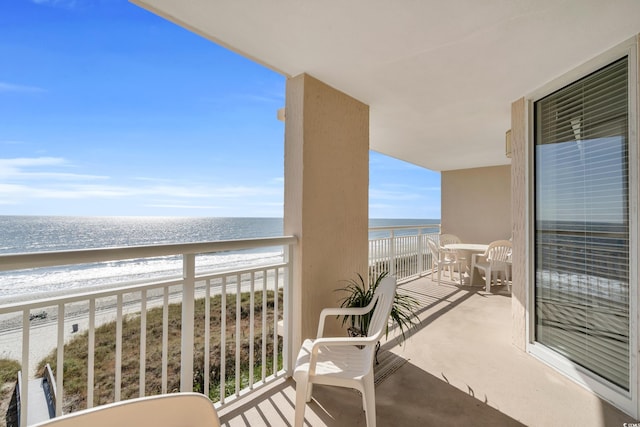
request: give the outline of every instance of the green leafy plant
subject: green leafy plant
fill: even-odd
[[[387,276],[388,272],[383,272],[377,276],[371,275],[368,286],[363,277],[358,273],[356,279],[347,280],[347,286],[336,290],[346,292],[348,295],[341,300],[341,308],[365,307],[370,303],[376,290],[383,278]],[[418,319],[415,313],[418,306],[418,301],[409,295],[400,294],[396,291],[390,317],[394,325],[398,327],[400,334],[397,339],[401,345],[406,340],[406,332],[418,323]],[[348,315],[342,316],[342,327],[348,322],[350,326],[349,333],[353,335],[367,335],[372,313],[368,313],[364,315]],[[388,336],[389,330],[389,325],[387,325],[386,336]]]

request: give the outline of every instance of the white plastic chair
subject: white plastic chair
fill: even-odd
[[[471,282],[472,284],[476,269],[484,271],[486,284],[485,288],[486,292],[490,292],[491,280],[497,277],[498,273],[504,273],[505,281],[510,292],[511,288],[509,282],[509,267],[511,263],[512,243],[507,240],[499,240],[491,243],[484,254],[474,254],[472,258]]]
[[[462,240],[458,236],[451,234],[439,234],[439,243],[441,248],[443,248],[447,245],[451,244],[462,243]],[[462,252],[454,250],[448,249],[445,253],[445,255],[451,257],[452,252],[456,256],[457,260],[466,265],[466,258]]]
[[[305,340],[298,355],[293,376],[296,382],[295,427],[302,427],[306,403],[311,400],[313,384],[321,384],[358,389],[362,395],[362,404],[366,414],[366,423],[368,427],[376,426],[373,360],[377,343],[385,331],[394,300],[396,289],[396,278],[386,276],[379,284],[369,305],[361,308],[328,308],[321,311],[317,338]],[[373,311],[368,332],[366,337],[322,337],[326,316],[362,315]]]
[[[432,239],[426,239],[432,256],[432,278],[434,269],[437,268],[437,283],[440,285],[442,269],[449,266],[449,274],[452,281],[453,279],[453,265],[458,267],[460,285],[463,285],[463,276],[462,263],[463,259],[459,258],[456,251],[449,251],[443,248],[440,248]]]
[[[219,427],[220,423],[217,413],[212,403],[205,395],[197,393],[174,393],[133,399],[117,402],[75,412],[30,426],[31,427],[134,427],[144,426],[165,427]]]
[[[440,246],[443,247],[448,244],[450,244],[461,243],[461,239],[457,236],[452,234],[440,234],[439,237]]]

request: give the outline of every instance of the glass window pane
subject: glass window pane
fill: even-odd
[[[629,390],[629,243],[628,156],[628,84],[627,59],[624,58],[546,97],[535,104],[535,319],[535,340],[624,389]]]

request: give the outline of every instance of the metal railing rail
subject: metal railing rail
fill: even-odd
[[[131,259],[156,257],[185,254],[200,254],[258,248],[288,245],[296,242],[296,236],[285,236],[257,239],[245,239],[194,243],[153,245],[129,247],[103,248],[49,252],[26,253],[18,254],[0,255],[0,271],[16,270],[31,268],[59,266]]]

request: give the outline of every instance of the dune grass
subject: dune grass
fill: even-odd
[[[236,294],[226,294],[225,363],[226,379],[225,397],[235,393],[235,375],[236,339],[240,340],[240,375],[242,387],[249,383],[249,360],[250,293],[242,293],[240,308],[240,335],[236,337]],[[84,331],[64,346],[64,412],[70,412],[87,407],[88,349],[88,332]],[[94,406],[115,401],[115,365],[116,321],[95,328],[94,391]],[[140,313],[125,316],[122,323],[122,365],[121,400],[140,396]],[[162,326],[163,310],[161,306],[147,310],[145,371],[145,396],[162,393]],[[260,380],[262,375],[262,318],[266,319],[267,333],[264,338],[266,342],[266,358],[265,371],[267,376],[273,373],[274,325],[274,294],[271,290],[267,295],[266,303],[267,311],[263,313],[262,293],[255,293],[254,310],[254,381]],[[209,375],[210,389],[207,394],[214,401],[220,400],[221,344],[221,296],[217,295],[210,298],[210,345],[209,349],[210,361]],[[177,392],[180,387],[181,323],[181,303],[169,304],[168,312],[167,392]],[[204,367],[205,299],[199,299],[195,301],[194,322],[194,391],[204,392]],[[55,373],[56,363],[56,350],[55,350],[38,364],[41,371],[48,362]],[[279,358],[276,369],[281,369],[283,361]],[[282,293],[279,297],[279,307],[282,307]],[[281,343],[278,339],[279,353],[281,355]]]
[[[6,359],[0,358],[0,385],[9,382],[15,382],[17,378],[17,374],[21,369],[20,363],[14,360],[10,359]]]
[[[0,427],[5,427],[7,424],[7,419],[6,414],[11,402],[11,398],[17,378],[18,371],[22,370],[19,362],[11,359],[0,358]]]

